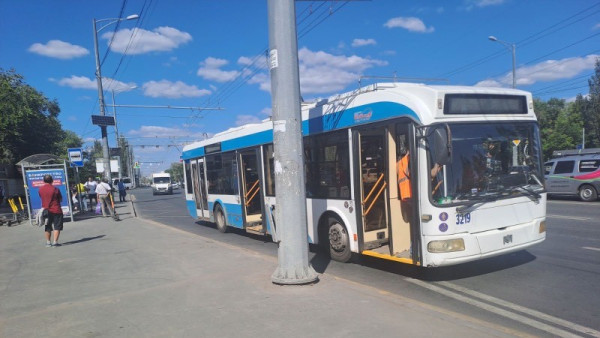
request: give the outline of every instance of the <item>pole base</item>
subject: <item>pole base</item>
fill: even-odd
[[[315,283],[318,281],[318,275],[312,267],[309,265],[304,267],[292,268],[286,269],[279,266],[278,267],[271,277],[272,283],[282,285],[299,285]]]

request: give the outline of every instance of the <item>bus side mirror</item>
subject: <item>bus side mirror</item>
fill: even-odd
[[[448,126],[444,124],[444,127],[439,127],[434,130],[431,136],[431,140],[432,144],[430,144],[432,151],[434,155],[433,162],[442,165],[451,164],[452,154],[452,147],[450,130]]]

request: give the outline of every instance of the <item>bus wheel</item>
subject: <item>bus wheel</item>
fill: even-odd
[[[330,221],[328,236],[329,238],[329,248],[331,258],[336,261],[343,262],[348,262],[351,258],[351,253],[349,241],[349,236],[347,231],[344,225],[339,219],[335,218],[331,218]]]
[[[215,219],[217,228],[221,233],[225,233],[227,230],[227,226],[225,220],[224,212],[223,212],[221,207],[217,206],[215,210]]]
[[[591,201],[595,201],[597,198],[597,193],[594,187],[586,184],[581,187],[579,191],[579,195],[582,201],[590,202]]]

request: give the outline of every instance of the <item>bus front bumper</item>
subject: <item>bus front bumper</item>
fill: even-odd
[[[463,233],[446,236],[424,236],[424,260],[423,265],[433,267],[459,264],[484,258],[496,256],[522,250],[539,243],[545,240],[545,219],[539,219],[528,223],[497,229],[490,230],[478,233]],[[451,252],[428,252],[428,244],[433,241],[451,241],[456,239],[464,241],[464,250]]]

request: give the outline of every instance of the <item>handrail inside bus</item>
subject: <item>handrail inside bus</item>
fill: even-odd
[[[367,216],[370,211],[374,205],[378,198],[384,190],[387,185],[387,182],[381,180],[385,177],[383,173],[378,179],[369,193],[362,203],[364,207],[365,206],[370,197],[380,184],[382,181],[381,187],[379,187],[379,190],[375,196],[370,203],[367,209],[364,213],[364,216]]]
[[[245,196],[246,200],[245,206],[249,206],[254,197],[255,197],[260,189],[260,186],[258,186],[259,180],[257,180],[248,191]],[[251,194],[252,194],[249,199],[248,196]]]

